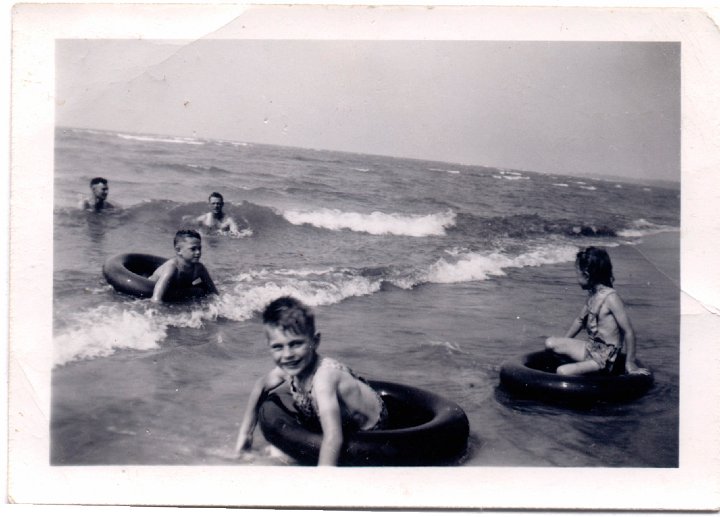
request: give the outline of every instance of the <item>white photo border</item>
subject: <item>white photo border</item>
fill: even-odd
[[[718,174],[720,170],[720,40],[715,22],[700,9],[522,7],[258,6],[223,4],[22,4],[13,8],[10,240],[8,496],[17,503],[267,507],[494,509],[712,510],[718,508],[720,482],[718,396],[720,276],[710,245],[720,233]],[[166,39],[191,40],[212,37],[259,39],[507,40],[554,41],[680,41],[682,50],[682,135],[680,467],[667,469],[486,467],[349,469],[257,467],[175,467],[54,467],[49,465],[50,378],[52,359],[52,264],[53,237],[54,47],[55,39]],[[243,34],[226,30],[229,23],[239,17],[243,18]],[[24,216],[20,208],[32,202],[33,217]]]

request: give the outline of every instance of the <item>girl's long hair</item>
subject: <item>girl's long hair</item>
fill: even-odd
[[[612,264],[609,255],[605,249],[593,247],[589,247],[584,250],[579,251],[576,256],[576,264],[588,277],[589,283],[591,287],[601,284],[612,288],[614,279],[612,269]]]

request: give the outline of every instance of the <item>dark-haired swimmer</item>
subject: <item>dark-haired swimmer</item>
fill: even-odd
[[[80,201],[79,208],[83,210],[98,212],[107,209],[113,209],[116,207],[106,200],[109,192],[108,181],[104,178],[100,177],[96,177],[90,180],[90,184],[91,196]]]
[[[204,294],[219,294],[205,267],[200,262],[202,248],[200,234],[193,230],[181,230],[176,233],[174,240],[174,245],[176,256],[168,260],[154,271],[154,273],[148,278],[156,282],[152,298],[153,303],[164,301],[170,291],[195,288]]]
[[[240,235],[240,231],[236,222],[232,217],[224,213],[223,209],[224,205],[224,200],[222,195],[218,192],[214,192],[209,195],[208,201],[211,211],[196,218],[195,222],[204,227],[211,230],[216,230],[220,232],[226,232],[234,236]]]

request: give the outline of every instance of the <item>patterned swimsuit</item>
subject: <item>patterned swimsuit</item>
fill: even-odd
[[[602,370],[610,371],[621,350],[622,346],[620,343],[608,343],[601,335],[599,323],[599,314],[608,296],[616,291],[614,289],[605,287],[588,300],[586,304],[586,313],[584,317],[584,325],[587,330],[589,338],[585,351],[585,360],[590,359],[596,362]],[[590,304],[594,302],[597,310],[593,311]]]
[[[302,419],[317,424],[319,420],[316,404],[313,394],[314,377],[318,369],[322,367],[334,368],[348,373],[357,380],[368,386],[367,381],[353,372],[349,367],[333,359],[319,356],[311,376],[306,383],[310,388],[306,391],[300,388],[295,381],[295,377],[290,377],[289,387],[295,407],[298,411]],[[387,410],[383,400],[375,390],[372,390],[377,398],[379,410],[377,417],[374,422],[370,420],[363,426],[359,425],[357,421],[341,402],[341,413],[343,425],[350,424],[360,430],[366,431],[382,429],[387,420]]]

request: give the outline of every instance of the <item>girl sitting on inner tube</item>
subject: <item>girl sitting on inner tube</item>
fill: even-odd
[[[557,368],[557,373],[564,375],[575,375],[598,371],[610,371],[623,346],[626,345],[626,373],[650,374],[648,370],[639,367],[636,363],[636,348],[635,335],[621,298],[612,287],[613,283],[612,265],[608,253],[602,248],[590,247],[577,253],[575,265],[578,281],[582,289],[587,290],[589,297],[578,318],[574,320],[564,337],[549,337],[546,341],[546,347],[557,353],[569,356],[574,362],[562,365]],[[589,335],[587,341],[574,338],[584,327]]]
[[[253,435],[260,406],[270,391],[287,382],[300,417],[320,424],[323,434],[318,465],[338,465],[344,431],[381,429],[387,419],[387,411],[380,395],[346,366],[332,359],[317,354],[321,333],[316,333],[313,315],[309,308],[293,297],[281,297],[270,303],[263,312],[263,320],[266,338],[276,367],[257,381],[250,395],[236,444],[236,455],[251,448]]]

